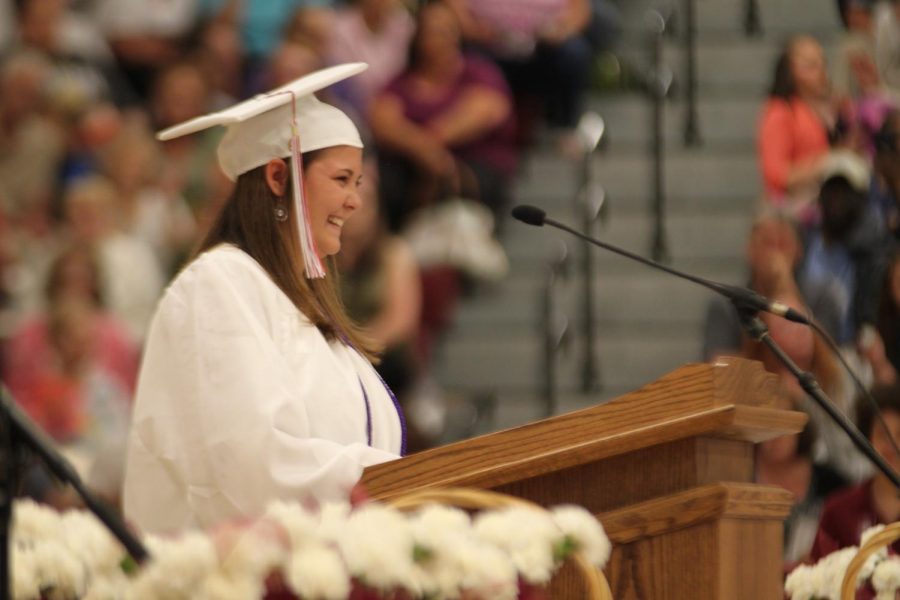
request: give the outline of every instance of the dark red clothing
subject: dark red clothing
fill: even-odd
[[[819,526],[811,552],[811,561],[816,561],[837,550],[850,546],[859,545],[862,532],[874,525],[884,523],[875,511],[871,493],[872,478],[861,483],[836,492],[827,499],[821,515]]]
[[[847,488],[832,494],[825,503],[811,554],[811,561],[815,562],[835,551],[845,547],[859,545],[862,533],[872,526],[886,523],[876,512],[872,496],[872,478],[861,483]],[[857,600],[871,600],[876,596],[869,585],[857,591]],[[900,542],[892,547],[892,553],[898,553]]]

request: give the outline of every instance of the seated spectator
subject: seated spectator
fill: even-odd
[[[98,0],[92,4],[93,17],[109,43],[123,73],[139,98],[147,98],[157,71],[166,65],[178,59],[184,53],[186,38],[195,26],[198,15],[198,0],[182,0],[168,1],[163,9],[155,2],[144,0]]]
[[[813,451],[816,440],[815,424],[810,419],[800,434],[786,435],[759,443],[755,449],[756,483],[781,487],[792,493],[794,497],[794,503],[784,525],[784,548],[783,559],[787,565],[803,560],[809,553],[816,536],[816,531],[826,497],[846,485],[847,481],[831,467],[813,462]],[[787,400],[782,408],[790,410],[803,410],[795,403]]]
[[[41,52],[53,64],[53,75],[49,84],[50,92],[64,102],[76,105],[79,110],[96,102],[111,101],[118,105],[133,104],[137,97],[119,72],[109,47],[100,32],[93,23],[68,7],[69,3],[62,0],[22,0],[16,3],[19,35],[16,46]]]
[[[42,377],[41,373],[54,365],[53,352],[51,343],[49,314],[53,307],[72,301],[88,303],[93,309],[86,320],[91,339],[90,354],[91,364],[102,370],[129,394],[135,389],[137,370],[137,345],[129,336],[123,324],[105,310],[102,294],[101,275],[97,257],[89,246],[76,244],[68,247],[56,257],[48,272],[44,287],[44,308],[28,316],[16,329],[9,342],[9,352],[2,366],[3,378],[17,396]]]
[[[838,283],[831,276],[813,277],[801,270],[802,247],[796,225],[782,213],[766,213],[758,217],[754,223],[747,242],[746,254],[750,277],[746,286],[767,297],[785,299],[792,298],[800,304],[804,313],[810,312],[832,337],[838,337],[846,307]],[[742,350],[742,330],[737,314],[729,300],[719,296],[713,296],[708,306],[705,319],[703,344],[704,360],[713,360],[718,356],[729,354],[736,355]]]
[[[895,106],[894,100],[882,81],[876,65],[872,12],[872,2],[868,0],[849,0],[844,10],[845,21],[848,30],[841,42],[834,65],[834,89],[837,96],[847,102],[853,119],[852,124],[856,137],[855,143],[857,148],[868,156],[872,156],[875,150],[873,139],[888,111]]]
[[[523,2],[519,0],[444,0],[455,11],[461,23],[464,39],[485,49],[498,61],[516,96],[521,141],[528,142],[535,117],[543,113],[552,127],[572,130],[581,116],[584,92],[587,86],[592,54],[592,48],[585,35],[591,21],[591,2],[587,0],[550,0]]]
[[[323,67],[323,57],[319,55],[310,46],[297,42],[286,41],[279,46],[273,54],[268,66],[268,72],[267,85],[271,88],[278,87],[317,70]]]
[[[874,209],[880,213],[881,218],[895,239],[900,239],[900,111],[892,110],[886,116],[874,139],[876,150],[874,161],[874,172],[870,192],[870,201]]]
[[[782,207],[804,224],[814,223],[816,216],[814,201],[821,178],[822,161],[829,149],[829,131],[837,126],[837,116],[829,95],[829,86],[822,48],[815,39],[807,36],[798,36],[790,40],[777,61],[773,85],[762,111],[757,136],[758,151],[767,202],[778,207]]]
[[[828,276],[814,277],[799,270],[801,247],[795,225],[783,215],[777,213],[760,216],[751,231],[747,246],[747,256],[750,272],[748,287],[761,294],[814,317],[834,337],[841,326],[846,303],[837,281]],[[760,360],[768,370],[781,376],[786,387],[799,397],[819,433],[814,455],[816,462],[828,465],[849,480],[855,481],[868,474],[867,465],[845,436],[805,394],[783,365],[762,345],[751,341],[742,331],[737,313],[729,301],[716,296],[710,302],[705,319],[704,354],[706,361],[727,354]],[[812,372],[831,399],[844,411],[850,409],[856,393],[851,383],[843,377],[828,347],[807,327],[765,314],[762,318],[774,339],[801,368]]]
[[[858,484],[835,493],[826,500],[810,556],[813,562],[841,548],[860,544],[861,533],[873,525],[890,523],[900,520],[900,498],[894,485],[881,473],[877,472],[874,476]],[[900,387],[894,385],[889,387],[876,387],[871,392],[887,425],[887,433],[881,426],[870,403],[863,401],[857,402],[856,424],[878,452],[894,470],[900,469],[900,459],[894,451],[888,436],[900,443]]]
[[[49,434],[83,477],[87,486],[112,504],[117,504],[123,480],[124,456],[129,424],[130,402],[128,393],[113,379],[91,362],[93,308],[86,302],[67,300],[52,308],[48,316],[48,337],[52,355],[51,367],[40,373],[40,377],[18,399],[29,416]],[[54,491],[51,484],[41,489],[30,488],[31,495],[44,499]],[[25,480],[33,485],[36,477],[32,474]]]
[[[880,77],[895,96],[900,95],[900,0],[888,0],[879,4],[875,9],[875,46],[876,60]]]
[[[895,249],[889,261],[879,302],[877,330],[878,336],[870,340],[868,344],[880,344],[880,347],[873,348],[868,354],[872,355],[871,359],[876,381],[883,384],[891,384],[895,382],[900,365],[900,253]]]
[[[875,324],[877,319],[877,303],[883,280],[890,241],[880,216],[871,206],[867,197],[870,180],[870,170],[864,160],[850,151],[839,151],[829,155],[822,164],[823,183],[819,195],[819,201],[822,218],[821,229],[811,235],[803,270],[810,277],[832,276],[839,282],[847,301],[840,334],[837,339],[844,344],[858,341],[858,336],[864,326]]]
[[[35,204],[47,203],[54,190],[55,177],[64,149],[64,134],[57,125],[44,111],[46,104],[42,91],[50,74],[50,63],[38,53],[24,52],[10,56],[0,64],[0,210],[13,220]]]
[[[46,308],[28,317],[13,333],[0,372],[14,397],[37,424],[53,438],[73,461],[90,487],[115,503],[121,483],[121,462],[127,430],[130,399],[136,383],[138,349],[122,324],[103,309],[98,263],[89,246],[73,245],[58,256],[51,267],[45,284]],[[46,474],[39,470],[30,472],[26,479],[27,493],[42,500],[61,501],[64,495],[51,484]]]
[[[195,241],[196,225],[193,214],[180,196],[163,189],[158,183],[162,167],[162,149],[143,126],[135,124],[122,132],[101,154],[102,169],[116,187],[117,208],[122,229],[135,238],[141,240],[152,249],[165,273],[171,276],[180,266],[181,260],[188,255]]]
[[[218,167],[216,149],[222,134],[216,127],[196,135],[179,137],[163,144],[163,165],[159,183],[165,193],[183,197],[203,230],[203,224],[209,221],[215,213],[218,198],[214,191],[227,179]],[[210,87],[201,69],[192,61],[181,61],[173,64],[162,70],[157,78],[150,104],[152,127],[158,131],[209,112],[212,100]]]
[[[86,179],[72,186],[65,195],[65,206],[67,222],[74,240],[94,247],[99,262],[102,294],[111,313],[123,321],[133,339],[142,341],[157,301],[162,293],[164,280],[160,266],[150,247],[141,241],[123,232],[119,226],[117,200],[115,187],[106,179],[98,176]]]
[[[357,114],[365,115],[370,101],[406,68],[408,46],[413,35],[415,25],[409,13],[400,0],[354,0],[335,14],[333,34],[326,55],[328,64],[336,64],[361,61],[369,64],[369,70],[351,79],[341,86],[341,95],[345,104]]]
[[[506,205],[510,177],[515,169],[517,157],[513,141],[512,107],[508,90],[500,72],[488,61],[462,53],[458,24],[452,12],[442,4],[428,4],[418,13],[418,28],[410,46],[410,62],[406,71],[383,91],[373,102],[370,113],[372,131],[380,151],[381,195],[385,202],[386,214],[392,230],[400,229],[413,209],[436,200],[447,185],[458,188],[462,170],[473,174],[477,184],[469,191],[497,211]]]

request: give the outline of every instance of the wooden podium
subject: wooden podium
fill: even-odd
[[[605,404],[415,454],[404,459],[367,468],[362,479],[372,496],[383,500],[417,488],[436,486],[469,486],[512,494],[546,505],[576,502],[599,516],[615,548],[606,571],[615,600],[765,600],[782,598],[782,522],[790,510],[792,496],[782,489],[753,484],[754,443],[803,429],[805,414],[775,408],[778,381],[756,362],[729,358],[714,364],[689,364],[648,385]],[[551,598],[583,599],[577,578],[564,571],[555,581]]]

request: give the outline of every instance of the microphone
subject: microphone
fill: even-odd
[[[520,205],[513,208],[511,214],[516,219],[531,226],[542,226],[546,224],[571,234],[587,242],[648,266],[700,285],[718,293],[731,300],[737,309],[767,312],[791,321],[809,325],[809,319],[801,313],[781,303],[773,301],[747,288],[723,284],[686,273],[638,255],[608,243],[591,237],[562,223],[547,217],[545,211],[537,207],[529,205]]]
[[[543,226],[546,216],[546,212],[539,208],[529,205],[520,205],[513,208],[511,212],[512,216],[518,220],[527,224],[535,226]]]

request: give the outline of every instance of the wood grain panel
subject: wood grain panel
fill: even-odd
[[[688,365],[639,390],[605,404],[416,454],[397,461],[367,468],[362,479],[374,497],[387,498],[417,487],[436,486],[468,486],[492,488],[551,472],[561,471],[652,446],[694,437],[715,437],[756,442],[779,435],[800,431],[806,415],[769,408],[774,400],[764,395],[775,390],[773,376],[764,372],[758,363],[735,359],[727,365]]]

